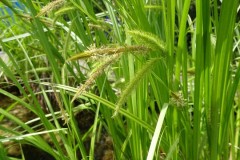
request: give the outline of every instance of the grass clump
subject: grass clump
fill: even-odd
[[[19,144],[17,159],[28,159],[26,146],[30,145],[48,157],[59,160],[92,159],[201,159],[236,159],[240,158],[239,145],[239,88],[240,68],[238,63],[239,57],[239,20],[237,16],[239,12],[239,2],[233,0],[220,2],[216,0],[176,1],[132,1],[109,0],[97,1],[58,0],[52,1],[17,1],[26,9],[19,10],[13,3],[3,0],[0,8],[8,7],[11,12],[4,12],[0,19],[5,25],[0,24],[3,31],[0,36],[1,49],[9,60],[0,59],[0,96],[12,100],[0,109],[0,157],[13,159],[14,155],[9,154],[7,142]],[[23,119],[14,113],[20,108],[29,111],[28,119]],[[4,123],[10,121],[12,125],[8,126]]]

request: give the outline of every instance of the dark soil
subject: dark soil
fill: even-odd
[[[98,160],[109,160],[113,159],[113,147],[111,138],[104,132],[99,142],[96,142],[95,155],[95,159]],[[22,148],[22,151],[26,160],[55,160],[52,156],[45,152],[31,145],[27,144],[21,144]],[[92,125],[94,121],[95,114],[93,111],[87,110],[83,110],[76,115],[76,120],[81,133],[84,133],[88,131],[88,130]],[[10,113],[18,118],[24,122],[26,122],[30,120],[35,118],[35,115],[29,111],[29,110],[24,107],[20,105],[16,105],[14,108],[9,111]],[[21,156],[21,150],[19,144],[18,144],[14,142],[8,142],[3,144],[7,152],[8,156],[19,158],[23,158]],[[13,101],[9,98],[5,96],[0,94],[0,107],[6,109],[7,107],[13,103]],[[1,125],[10,129],[16,127],[17,125],[13,122],[6,118],[5,118],[0,121],[0,125]],[[21,96],[18,91],[16,87],[12,88],[8,88],[7,90],[17,96]],[[88,152],[90,145],[90,138],[88,138],[84,143],[87,150]],[[6,132],[5,134],[3,130],[0,130],[0,136],[6,136]],[[79,154],[79,159],[81,159],[80,152]],[[48,141],[46,137],[46,141]]]

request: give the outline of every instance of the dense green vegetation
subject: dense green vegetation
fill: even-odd
[[[0,121],[7,119],[16,123],[18,127],[11,129],[4,125],[0,126],[1,133],[0,138],[0,159],[15,159],[8,154],[4,143],[12,141],[22,145],[27,144],[46,152],[57,160],[96,159],[96,151],[100,140],[104,133],[110,138],[113,146],[112,153],[108,155],[112,159],[150,160],[155,159],[208,159],[213,160],[240,159],[240,147],[239,132],[240,128],[239,87],[240,70],[239,63],[240,49],[239,0],[198,0],[194,1],[186,0],[105,0],[101,1],[89,0],[56,0],[51,2],[47,0],[37,0],[31,1],[19,0],[22,4],[21,10],[7,0],[2,0],[0,5],[5,13],[1,15],[1,28],[0,43],[9,60],[0,60],[0,94],[10,98],[13,102],[3,109],[0,105]],[[79,121],[75,115],[84,111],[94,112],[93,124],[84,131],[79,128]],[[31,111],[34,118],[24,122],[11,113],[18,104]],[[20,94],[16,95],[6,88],[16,87]],[[43,137],[48,133],[52,143],[47,142]],[[4,9],[6,5],[11,10],[12,16]],[[23,150],[19,159],[24,159],[25,155]]]

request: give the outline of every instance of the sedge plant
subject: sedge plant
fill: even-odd
[[[240,75],[239,60],[239,12],[239,0],[220,1],[216,0],[181,0],[175,1],[157,0],[139,1],[104,0],[100,2],[93,0],[81,0],[29,1],[19,0],[28,10],[23,13],[17,10],[7,1],[1,1],[12,10],[16,19],[13,25],[15,29],[18,23],[23,25],[22,29],[15,31],[12,26],[3,26],[4,32],[12,36],[11,41],[6,41],[10,37],[4,37],[0,39],[3,51],[9,56],[10,66],[0,59],[1,75],[10,80],[19,90],[22,96],[18,97],[0,88],[0,92],[30,110],[37,118],[25,123],[12,115],[8,111],[14,109],[14,105],[10,105],[7,110],[0,109],[1,118],[6,117],[19,125],[22,131],[10,130],[6,127],[0,128],[13,136],[8,137],[1,135],[0,142],[15,141],[32,145],[48,153],[56,159],[96,159],[97,143],[101,137],[101,133],[105,130],[112,141],[112,151],[110,155],[112,159],[208,159],[212,160],[221,159],[236,159],[240,158],[239,147],[239,130],[240,126],[239,91],[238,87]],[[95,115],[93,125],[84,133],[78,126],[75,114],[83,110],[92,110]],[[45,113],[38,99],[38,95],[42,96],[49,114]],[[51,137],[52,146],[42,139],[42,135],[47,133]],[[50,92],[58,102],[55,107],[49,96]],[[31,126],[32,121],[37,122],[37,127],[41,126],[41,131],[35,130],[36,125]],[[84,145],[86,137],[90,137],[89,148]],[[30,84],[36,84],[40,90],[35,91]],[[48,79],[44,79],[39,75],[47,73]],[[6,151],[0,151],[1,155],[7,157]],[[25,35],[24,32],[29,32],[28,37],[16,35]],[[64,125],[60,124],[59,119],[63,119]]]

